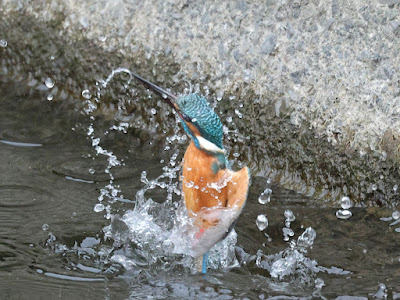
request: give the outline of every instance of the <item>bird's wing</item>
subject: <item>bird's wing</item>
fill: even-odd
[[[228,183],[228,193],[226,207],[233,208],[240,210],[243,208],[247,198],[250,182],[250,171],[248,167],[244,167],[239,171],[235,172],[230,170],[231,179]]]

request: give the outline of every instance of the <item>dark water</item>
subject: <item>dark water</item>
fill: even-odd
[[[150,139],[146,144],[131,133],[106,131],[114,122],[98,119],[91,120],[72,103],[54,103],[47,100],[48,92],[29,89],[18,83],[2,79],[0,89],[0,299],[198,299],[265,299],[276,296],[276,299],[323,298],[333,299],[339,296],[379,297],[400,298],[400,232],[395,231],[396,226],[379,219],[391,216],[392,210],[383,208],[351,208],[353,215],[349,220],[338,220],[335,215],[339,205],[319,202],[296,193],[268,183],[266,178],[254,176],[246,208],[236,225],[237,239],[235,250],[237,261],[236,267],[212,267],[206,276],[193,273],[184,256],[162,257],[156,241],[149,240],[116,239],[126,231],[126,223],[113,221],[113,238],[106,240],[104,233],[111,220],[105,217],[105,211],[95,213],[94,208],[102,189],[110,183],[110,175],[104,171],[110,166],[106,155],[96,155],[91,138],[86,132],[91,123],[102,134],[102,147],[112,150],[123,163],[112,168],[112,184],[120,189],[119,200],[101,202],[110,205],[110,214],[114,220],[133,209],[136,195],[144,186],[140,176],[143,170],[148,178],[156,178],[164,172],[161,160],[170,155],[163,150],[166,141]],[[313,227],[317,236],[312,248],[295,256],[283,238],[282,229],[285,225],[284,212],[288,208],[297,216],[290,226],[295,235],[291,240],[296,240],[307,227]],[[271,278],[270,265],[281,257],[286,248],[285,257],[292,257],[295,261],[287,275],[280,278]],[[160,220],[163,216],[159,210],[166,197],[165,189],[153,189],[147,193],[154,201],[154,216]],[[267,214],[270,226],[261,233],[255,223],[258,214]],[[267,186],[273,190],[270,204],[258,204],[258,197]],[[379,284],[384,284],[387,289],[379,292]],[[154,220],[148,223],[149,227],[154,224]]]

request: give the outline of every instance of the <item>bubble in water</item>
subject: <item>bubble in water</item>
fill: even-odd
[[[49,77],[45,80],[45,83],[46,87],[50,89],[54,87],[55,83],[53,79]]]
[[[86,89],[81,92],[83,93],[81,93],[84,98],[89,100],[92,96],[89,90],[87,89]]]
[[[376,184],[372,184],[371,187],[372,190],[375,191],[377,190],[377,185]]]
[[[340,203],[342,208],[346,210],[352,207],[352,203],[349,197],[345,196],[341,198]]]
[[[396,210],[392,213],[392,217],[394,220],[398,220],[400,217],[400,212],[397,210]]]
[[[105,208],[105,206],[103,204],[99,203],[100,204],[96,204],[94,208],[94,211],[97,212],[102,212]]]
[[[395,193],[398,189],[398,185],[397,184],[393,186],[393,191],[395,191]]]
[[[90,173],[88,174],[94,174],[95,172],[95,171],[93,168],[89,168],[88,172]]]
[[[0,39],[0,47],[4,48],[7,47],[8,43],[7,41],[2,39],[1,41]]]
[[[266,215],[262,214],[261,214],[259,215],[258,215],[256,220],[256,224],[259,230],[261,231],[265,230],[268,226],[268,219]]]
[[[270,199],[272,192],[273,191],[269,188],[268,188],[264,190],[259,197],[258,200],[260,204],[265,204],[269,203],[271,199]]]
[[[344,210],[338,210],[336,213],[336,217],[339,219],[347,219],[351,217],[352,215],[351,211],[350,211],[346,209]]]
[[[53,99],[53,95],[51,94],[50,93],[47,97],[48,102],[49,101],[52,101]]]
[[[286,221],[292,222],[296,219],[295,216],[291,210],[285,210],[284,215],[286,219]]]
[[[42,230],[45,231],[47,231],[49,229],[49,225],[47,224],[43,224],[42,226]]]
[[[154,116],[157,112],[155,108],[152,108],[151,111],[151,112]]]
[[[310,227],[308,227],[298,239],[297,242],[298,247],[307,248],[313,245],[314,241],[316,237],[316,233],[314,229]]]

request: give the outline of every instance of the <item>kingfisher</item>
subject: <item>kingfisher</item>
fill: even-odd
[[[197,231],[194,236],[194,243],[198,245],[200,250],[195,253],[203,253],[197,257],[199,271],[205,274],[207,269],[207,258],[208,250],[214,246],[217,242],[225,238],[233,227],[246,202],[250,181],[250,168],[245,167],[238,171],[234,171],[230,168],[223,144],[223,126],[219,117],[204,97],[194,93],[178,97],[137,75],[132,73],[132,76],[147,88],[160,96],[177,114],[185,131],[191,139],[190,143],[184,155],[181,180],[184,203]],[[212,237],[203,238],[207,232],[211,232]]]

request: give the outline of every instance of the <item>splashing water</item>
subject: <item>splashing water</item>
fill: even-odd
[[[97,132],[94,125],[94,113],[98,108],[103,90],[108,87],[115,75],[122,73],[129,74],[129,79],[123,88],[127,89],[133,76],[129,69],[117,68],[104,80],[100,80],[97,84],[97,93],[92,96],[87,89],[83,91],[82,95],[86,100],[85,113],[90,116],[91,123],[87,130],[87,134],[90,138],[96,154],[107,157],[108,164],[104,171],[109,177],[109,182],[100,190],[99,201],[93,209],[97,212],[107,211],[105,217],[111,220],[111,224],[103,229],[105,237],[113,241],[115,249],[123,245],[123,250],[114,251],[111,260],[122,265],[128,270],[136,266],[144,267],[157,265],[160,269],[167,270],[181,265],[195,271],[195,259],[210,250],[208,264],[208,268],[226,268],[238,266],[234,251],[237,236],[235,231],[231,230],[233,221],[239,216],[240,211],[232,209],[211,208],[198,212],[206,219],[218,219],[218,225],[199,233],[198,227],[193,224],[193,219],[189,218],[185,207],[181,202],[173,201],[173,196],[181,196],[180,184],[178,179],[181,167],[177,162],[179,155],[179,149],[172,153],[168,162],[163,168],[163,173],[154,179],[147,178],[147,172],[143,170],[140,181],[145,185],[136,194],[133,209],[126,211],[122,216],[112,213],[112,204],[120,198],[122,192],[120,188],[114,184],[113,167],[121,166],[123,162],[112,151],[105,149],[102,143],[102,135]],[[186,141],[186,135],[179,134],[180,126],[176,123],[173,135],[166,137],[166,143],[165,150],[170,150],[169,144]],[[161,203],[156,202],[145,195],[151,190],[165,190],[167,194],[165,201]],[[114,125],[109,128],[126,133],[130,126],[129,122],[120,122],[119,125]],[[226,181],[210,186],[218,191],[231,179],[227,178]],[[157,114],[157,110],[151,109],[148,113],[153,116]],[[108,205],[103,202],[107,201]]]
[[[347,219],[351,217],[352,215],[351,211],[347,209],[343,209],[345,210],[338,210],[336,213],[336,217],[339,219]]]
[[[345,209],[346,210],[352,207],[352,203],[349,197],[345,196],[341,198],[340,202],[342,209]]]
[[[314,282],[312,278],[316,272],[324,271],[322,267],[318,267],[317,262],[306,257],[307,252],[312,246],[316,237],[316,231],[309,226],[296,241],[293,240],[289,242],[289,247],[286,249],[276,254],[270,255],[264,255],[260,249],[257,253],[256,265],[261,268],[268,270],[270,273],[271,277],[281,280],[288,278],[299,277],[302,282],[311,284]]]
[[[266,188],[260,195],[258,199],[258,200],[260,204],[266,204],[270,202],[271,201],[271,197],[272,191],[270,188]]]
[[[256,224],[259,230],[261,231],[265,230],[268,226],[268,219],[266,215],[261,214],[259,215],[258,215],[256,220]]]

